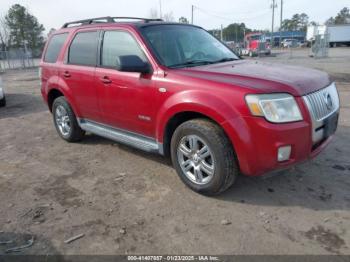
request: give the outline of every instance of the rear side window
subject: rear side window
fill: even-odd
[[[99,32],[83,32],[77,34],[73,40],[69,49],[68,59],[68,63],[71,64],[91,66],[96,66],[97,51],[98,39]]]
[[[132,37],[129,33],[121,31],[106,31],[104,34],[102,50],[101,57],[101,65],[104,67],[115,67],[117,59],[120,56],[131,55],[135,55],[145,62],[148,61],[147,60],[144,54],[136,40]]]
[[[44,62],[53,63],[55,63],[57,60],[59,54],[67,38],[68,34],[69,33],[65,33],[61,34],[53,35],[49,42],[44,58]]]

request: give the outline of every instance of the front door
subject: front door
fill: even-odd
[[[156,95],[152,73],[144,74],[133,72],[121,72],[116,69],[117,56],[134,55],[139,56],[144,62],[148,62],[145,55],[136,39],[129,32],[121,30],[112,30],[110,31],[105,31],[102,38],[100,60],[100,66],[96,68],[95,77],[95,81],[99,96],[99,102],[104,121],[104,123],[113,127],[137,133],[145,136],[154,137],[155,121],[154,103]]]

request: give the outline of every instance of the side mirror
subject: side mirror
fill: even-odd
[[[140,57],[135,55],[124,55],[126,56],[121,56],[117,57],[116,65],[116,69],[119,71],[126,72],[137,72],[146,74],[151,72],[151,69],[149,64],[143,61],[142,61]]]

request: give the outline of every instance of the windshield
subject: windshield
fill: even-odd
[[[249,39],[254,40],[260,40],[261,39],[261,35],[253,35],[249,37],[251,38]]]
[[[231,50],[203,29],[191,26],[181,25],[154,25],[142,28],[142,33],[154,52],[160,62],[167,67],[176,68],[186,67],[230,61],[239,59]]]

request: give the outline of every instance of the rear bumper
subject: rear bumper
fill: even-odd
[[[250,117],[244,117],[245,124],[241,127],[237,138],[237,132],[232,129],[237,130],[237,122],[233,120],[225,123],[225,130],[232,130],[235,134],[229,132],[230,138],[234,145],[240,167],[242,173],[249,176],[261,176],[273,172],[278,172],[289,169],[295,165],[306,161],[315,157],[324,150],[331,140],[332,136],[328,137],[315,147],[312,141],[312,125],[306,121],[284,124],[274,124],[267,122],[264,118]],[[285,146],[291,146],[291,155],[289,160],[282,162],[278,162],[278,148]]]

